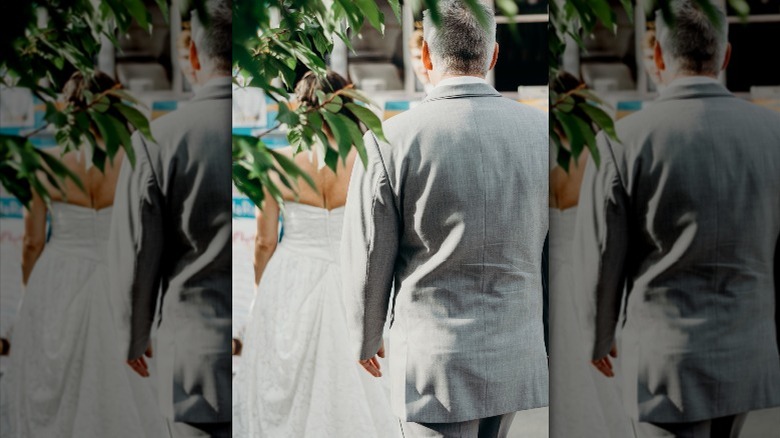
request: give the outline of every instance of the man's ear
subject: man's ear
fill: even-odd
[[[665,63],[664,63],[662,50],[657,40],[654,46],[654,62],[656,67],[660,72],[665,70]]]
[[[432,64],[428,45],[426,41],[423,41],[421,52],[421,59],[424,66],[426,70],[431,71],[433,70],[433,64]]]
[[[495,47],[493,53],[490,65],[488,70],[492,70],[495,66],[497,62],[499,51],[499,44],[495,42]]]
[[[197,49],[194,43],[191,40],[189,48],[189,60],[192,67],[194,71],[198,71],[201,69],[201,65],[199,61]]]
[[[726,70],[730,60],[732,49],[731,43],[727,43],[726,50],[723,63],[722,62],[721,70]]]

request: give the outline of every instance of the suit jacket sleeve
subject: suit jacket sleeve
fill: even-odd
[[[148,346],[160,285],[160,267],[164,245],[163,226],[163,197],[151,163],[148,146],[143,138],[136,133],[132,138],[136,157],[135,167],[125,158],[117,184],[111,230],[109,263],[114,286],[113,304],[123,342],[122,348],[127,348],[127,359],[133,359],[142,355]]]
[[[578,207],[574,246],[575,268],[573,273],[576,279],[575,293],[588,348],[592,348],[592,359],[600,359],[608,354],[614,341],[626,279],[625,270],[629,239],[628,212],[629,199],[620,176],[620,165],[616,162],[613,146],[602,133],[598,138],[598,143],[601,161],[598,167],[594,164],[593,159],[589,159],[582,183]]]
[[[775,290],[775,314],[776,336],[776,340],[778,345],[778,349],[780,349],[780,237],[778,237],[774,259],[774,268]]]
[[[376,137],[368,132],[364,138],[369,162],[365,168],[361,162],[355,163],[350,183],[345,211],[341,261],[343,273],[345,301],[348,328],[356,350],[355,355],[362,359],[373,357],[380,347],[391,294],[394,271],[400,236],[400,220],[389,176]]]

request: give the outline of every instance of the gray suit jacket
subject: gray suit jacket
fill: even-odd
[[[136,133],[132,138],[137,162],[134,169],[126,159],[120,175],[115,198],[110,258],[119,323],[126,336],[121,341],[129,358],[139,357],[148,345],[158,297],[162,299],[160,319],[155,352],[161,406],[165,415],[175,421],[201,423],[231,421],[231,91],[230,78],[222,78],[208,83],[182,108],[153,122],[151,127],[155,142],[150,142]]]
[[[387,121],[383,129],[390,144],[379,143],[371,133],[365,136],[369,162],[367,168],[358,163],[354,168],[346,206],[342,247],[345,300],[355,359],[372,357],[379,348],[391,296],[394,304],[389,349],[392,409],[405,422],[458,422],[547,405],[548,377],[542,318],[541,254],[547,226],[548,144],[546,114],[502,97],[488,84],[463,84],[436,88],[419,106]]]
[[[651,422],[690,422],[780,405],[780,359],[776,335],[777,263],[776,250],[780,233],[780,116],[734,96],[719,84],[673,83],[652,106],[617,123],[620,144],[599,135],[600,168],[588,165],[582,186],[577,223],[575,250],[576,276],[584,319],[594,325],[586,329],[595,359],[608,354],[623,309],[624,324],[618,345],[625,405],[636,420]]]

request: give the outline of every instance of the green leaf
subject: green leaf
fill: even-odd
[[[169,15],[168,0],[156,0],[156,3],[160,9],[166,22],[169,22]]]
[[[327,153],[330,148],[330,140],[324,131],[320,130],[315,132],[316,137],[315,141],[312,145],[316,153],[321,157],[327,157]]]
[[[149,32],[151,30],[151,26],[149,20],[150,15],[144,4],[142,0],[123,0],[123,4],[131,15],[137,22],[140,26]]]
[[[92,156],[92,164],[102,172],[104,172],[107,155],[104,150],[98,147],[97,146],[94,140],[94,136],[88,135],[87,136],[91,141],[93,149]],[[131,164],[134,165],[134,161],[131,160]]]
[[[426,9],[427,9],[432,22],[436,25],[441,24],[441,17],[436,0],[423,0],[422,3]]]
[[[112,160],[121,146],[127,146],[131,145],[129,133],[126,126],[125,126],[115,118],[90,110],[89,113],[96,125],[104,141],[108,157]]]
[[[595,132],[594,128],[583,120],[574,116],[573,119],[577,127],[585,140],[585,143],[591,151],[596,150],[597,152],[597,146],[595,136]],[[572,146],[572,153],[575,159],[579,158],[582,151],[581,150],[575,150]]]
[[[323,119],[319,112],[315,111],[307,113],[307,123],[313,130],[317,131],[322,129]]]
[[[324,56],[330,53],[332,50],[333,45],[322,32],[315,32],[312,38],[314,46],[317,51],[320,54]]]
[[[63,129],[62,129],[55,132],[55,142],[59,145],[65,147],[67,144],[69,140],[69,134],[67,130]]]
[[[145,104],[136,98],[125,90],[116,88],[117,89],[112,89],[106,92],[106,94],[114,96],[125,101],[127,101],[141,107],[148,108]]]
[[[563,112],[567,113],[571,112],[574,107],[575,103],[573,98],[570,96],[565,96],[564,98],[559,100],[556,105],[557,109],[558,109]]]
[[[572,93],[573,95],[577,95],[585,99],[600,105],[607,107],[609,106],[599,97],[594,93],[587,89],[583,88],[578,90],[577,90]]]
[[[343,103],[341,98],[337,95],[331,95],[329,102],[324,105],[324,109],[332,113],[337,113],[341,110]]]
[[[615,26],[615,14],[612,8],[607,0],[589,0],[588,5],[596,16],[605,26],[608,29],[614,33],[616,29]]]
[[[570,152],[564,147],[559,136],[555,131],[551,131],[550,136],[553,140],[554,144],[557,146],[556,151],[556,162],[564,171],[568,173],[571,156]]]
[[[318,89],[319,90],[315,90],[315,95],[317,98],[318,103],[321,105],[327,100],[327,96],[326,95],[323,91]]]
[[[295,129],[290,129],[287,134],[287,141],[296,152],[299,152],[301,148],[301,144],[303,136],[301,130]]]
[[[364,165],[367,165],[368,159],[363,138],[363,134],[360,130],[359,126],[349,118],[342,116],[345,121],[354,145]],[[340,150],[340,154],[345,165],[350,150],[344,151]]]
[[[633,4],[632,0],[620,0],[620,2],[628,16],[631,23],[633,23],[634,17],[634,13]]]
[[[55,104],[51,102],[45,102],[46,110],[44,118],[48,122],[53,124],[57,127],[63,127],[68,123],[68,119],[67,115],[57,109]]]
[[[584,111],[593,121],[597,125],[602,128],[609,137],[615,140],[618,139],[613,120],[608,114],[596,106],[586,103],[581,103],[577,106]]]
[[[45,152],[35,149],[39,156],[57,179],[64,180],[66,177],[71,179],[82,191],[85,190],[83,184],[77,175],[70,170],[57,159]],[[61,190],[61,186],[57,182],[50,179],[54,186]]]
[[[341,114],[335,114],[335,118],[340,120],[344,125],[349,141],[345,142],[337,142],[339,149],[339,154],[344,161],[345,162],[353,146],[359,142],[362,144],[362,134],[356,124],[348,117]]]
[[[378,104],[371,99],[360,91],[354,88],[345,88],[341,90],[340,89],[340,93],[345,96],[351,98],[356,101],[364,102],[368,105],[378,108]]]
[[[270,62],[274,64],[279,73],[285,85],[289,89],[293,89],[295,85],[296,76],[295,65],[295,58],[291,57],[287,59],[293,61],[293,66],[291,67],[288,63],[274,58],[270,58]]]
[[[358,6],[363,14],[368,20],[373,27],[382,33],[384,33],[384,16],[378,7],[378,3],[374,0],[355,0],[356,5]]]
[[[300,115],[294,111],[290,110],[284,102],[280,102],[278,106],[279,110],[278,111],[277,121],[285,124],[291,127],[300,124]]]
[[[354,142],[352,138],[348,127],[345,121],[346,117],[326,112],[321,113],[329,127],[338,146],[340,154],[344,156],[344,151],[348,152],[351,148]]]
[[[729,0],[729,4],[741,18],[745,19],[749,15],[750,7],[747,1],[743,0]]]
[[[388,142],[384,135],[381,121],[371,110],[350,102],[345,104],[345,107],[353,113],[369,130],[373,132],[380,141],[384,142]]]
[[[329,168],[334,171],[337,171],[339,154],[332,148],[328,147],[326,150],[324,161]]]
[[[137,129],[150,141],[154,141],[150,126],[149,120],[138,110],[124,103],[114,103],[113,106],[125,117],[127,121]]]
[[[584,146],[585,140],[577,124],[577,118],[569,114],[554,110],[553,109],[553,114],[557,119],[568,140],[570,149],[573,155],[577,157]]]
[[[286,174],[293,178],[302,178],[309,186],[315,190],[317,190],[316,185],[310,175],[309,175],[297,166],[294,161],[282,154],[269,149],[269,153],[273,156],[276,161]]]
[[[716,7],[710,0],[697,0],[697,2],[712,23],[719,27],[723,23],[720,23],[721,19]]]
[[[102,95],[96,100],[91,103],[91,108],[96,111],[102,113],[106,112],[110,106],[110,101],[106,95]]]
[[[402,21],[401,12],[401,8],[399,0],[388,0],[388,4],[389,4],[396,18],[397,22],[401,22]]]
[[[232,168],[232,176],[233,182],[237,189],[248,197],[254,204],[262,209],[264,201],[265,194],[262,183],[258,180],[249,177],[250,171],[240,162],[234,162]]]
[[[498,10],[501,11],[502,15],[506,17],[513,17],[519,14],[519,9],[517,4],[515,0],[496,0],[495,3]]]
[[[488,25],[488,18],[480,4],[480,0],[464,0],[467,5],[470,9],[472,13],[480,24],[486,29]]]
[[[75,126],[81,133],[89,133],[90,125],[89,117],[83,111],[79,111],[74,114],[74,118]]]
[[[597,167],[600,165],[600,153],[596,144],[592,144],[594,145],[589,145],[589,150],[594,163]]]
[[[349,25],[355,32],[359,32],[362,26],[363,15],[361,13],[360,9],[349,0],[336,0],[332,6],[332,9],[337,16],[343,16],[346,18]]]

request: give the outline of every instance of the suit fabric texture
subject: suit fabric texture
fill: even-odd
[[[618,142],[599,134],[600,167],[589,164],[584,177],[577,219],[575,250],[577,289],[584,320],[593,324],[585,331],[595,359],[606,356],[615,340],[616,327],[623,326],[618,344],[623,399],[631,417],[645,422],[668,423],[695,422],[780,405],[780,358],[777,341],[777,249],[780,232],[780,115],[735,97],[717,82],[674,81],[649,108],[617,122]]]
[[[392,410],[402,421],[446,423],[473,420],[546,405],[548,401],[548,376],[543,327],[541,260],[548,219],[548,142],[546,113],[504,98],[489,85],[468,83],[436,87],[420,105],[384,123],[385,143],[369,133],[365,137],[368,165],[355,164],[346,204],[342,249],[347,316],[356,358],[371,358],[380,347],[388,308],[392,308],[389,349],[389,372]]]
[[[202,423],[218,423],[231,421],[231,153],[231,78],[217,78],[206,84],[181,108],[154,121],[150,126],[155,141],[150,141],[137,133],[133,136],[135,167],[126,159],[117,186],[110,253],[117,304],[119,325],[123,331],[129,359],[140,356],[148,345],[158,300],[161,300],[155,352],[158,369],[158,387],[163,415],[177,422]]]

